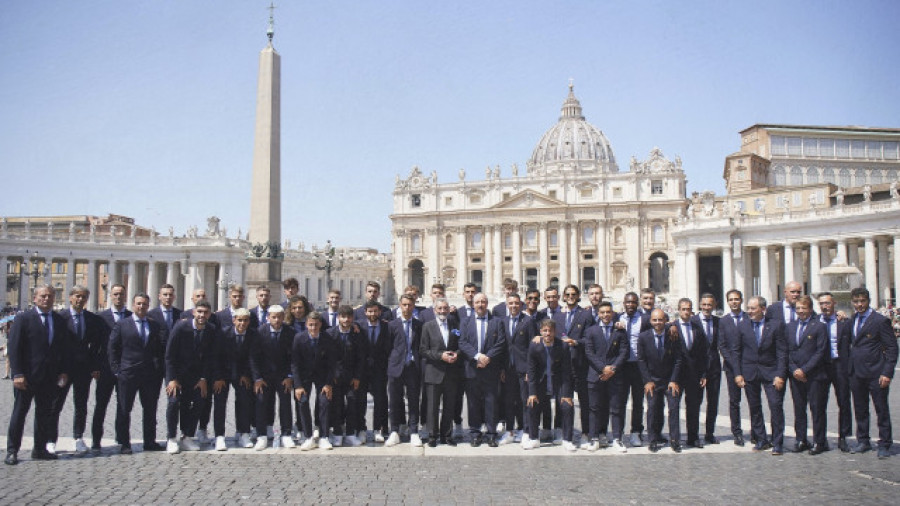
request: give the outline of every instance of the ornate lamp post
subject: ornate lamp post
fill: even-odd
[[[320,257],[320,253],[317,251],[314,255],[314,260],[316,269],[321,270],[325,272],[326,286],[328,290],[332,290],[332,272],[342,271],[344,264],[344,256],[342,252],[335,262],[335,248],[331,245],[331,241],[329,239],[326,243],[324,250],[324,254]],[[323,261],[320,264],[320,259]]]
[[[21,274],[24,276],[28,276],[33,279],[32,292],[32,300],[38,283],[38,280],[42,277],[46,277],[49,273],[50,268],[46,265],[42,268],[39,267],[38,262],[38,253],[36,250],[32,255],[30,260],[31,264],[29,273],[27,265],[23,265]],[[23,282],[23,288],[28,286]],[[28,302],[30,308],[32,303]]]

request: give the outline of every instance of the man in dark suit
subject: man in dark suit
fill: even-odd
[[[281,428],[281,439],[279,443],[288,449],[295,446],[291,437],[292,417],[291,394],[294,390],[294,382],[291,369],[292,349],[295,334],[292,328],[284,325],[284,310],[280,305],[266,306],[267,323],[258,327],[258,337],[254,341],[255,346],[250,350],[250,365],[254,383],[254,392],[256,396],[255,415],[258,436],[254,449],[260,451],[267,448],[269,413],[273,414],[277,398],[279,420]]]
[[[208,301],[205,288],[198,288],[193,290],[191,298],[192,303],[195,307],[201,301]],[[181,319],[194,319],[194,310],[192,307],[191,309],[187,309],[181,312]],[[210,313],[207,319],[208,323],[218,328],[219,327],[219,323],[215,313]],[[208,420],[208,414],[207,416],[207,422]],[[205,433],[203,437],[205,438]]]
[[[508,312],[507,313],[506,301],[511,295],[518,294],[518,282],[515,280],[507,277],[504,281],[504,296],[503,301],[494,306],[491,312],[492,316],[502,318],[507,316]]]
[[[74,413],[73,424],[73,434],[76,455],[85,455],[89,450],[82,437],[85,430],[91,381],[100,376],[100,362],[102,355],[100,348],[104,341],[105,324],[99,316],[84,309],[90,294],[86,287],[74,285],[69,293],[70,309],[58,312],[67,324],[67,329],[73,337],[70,359],[70,382],[60,390],[54,402],[54,420],[58,421],[71,385],[73,392]],[[58,439],[58,425],[54,424],[50,431],[47,446],[48,453],[56,453],[56,443]]]
[[[388,383],[390,410],[391,433],[384,446],[393,446],[400,443],[399,431],[406,414],[404,399],[409,412],[408,423],[410,434],[410,443],[414,446],[422,447],[422,442],[418,432],[421,389],[421,377],[419,352],[422,328],[422,321],[413,318],[412,313],[415,301],[408,294],[400,297],[401,316],[389,322],[389,330],[391,338],[391,348],[388,358]]]
[[[326,332],[336,345],[338,366],[335,376],[335,393],[332,399],[330,424],[333,428],[333,446],[359,446],[363,443],[357,436],[358,428],[356,424],[359,418],[356,410],[360,407],[357,400],[358,396],[365,396],[365,391],[360,391],[361,383],[366,374],[368,343],[353,320],[354,310],[350,305],[342,305],[339,309],[338,325],[330,328]]]
[[[167,452],[173,454],[183,451],[196,451],[200,449],[199,441],[194,440],[201,411],[210,393],[210,383],[224,381],[224,376],[221,344],[222,338],[218,328],[209,323],[208,319],[213,313],[210,305],[205,299],[195,302],[192,319],[183,319],[174,326],[168,340],[165,359],[166,365],[166,391],[168,402],[166,413],[167,423]],[[181,440],[177,439],[179,426],[182,434]]]
[[[562,310],[559,303],[559,291],[557,287],[553,286],[544,289],[544,299],[547,304],[545,308],[539,311],[539,315],[536,319],[537,321],[541,321],[545,319],[551,318],[556,314]]]
[[[670,440],[669,445],[676,452],[681,452],[679,411],[681,397],[680,376],[684,354],[680,340],[667,337],[665,313],[660,309],[654,309],[650,314],[651,329],[640,333],[638,344],[638,363],[644,383],[644,391],[647,397],[647,426],[651,452],[656,452],[667,442],[662,436],[664,402],[666,401],[669,413],[668,422]]]
[[[523,429],[518,431],[512,439],[516,442],[520,442],[523,436],[529,434],[528,427],[528,419],[525,410],[525,403],[528,395],[527,384],[525,377],[527,370],[527,358],[528,348],[531,342],[539,333],[534,320],[529,316],[522,313],[522,301],[518,294],[513,294],[507,297],[506,308],[507,315],[503,319],[503,324],[507,332],[508,359],[502,379],[501,396],[505,401],[505,411],[507,419],[510,423],[508,429],[512,431],[512,424],[518,419]],[[509,435],[507,432],[501,439],[500,444],[508,443]]]
[[[579,401],[581,429],[582,434],[590,433],[590,415],[587,376],[588,372],[588,366],[584,351],[584,334],[589,327],[594,324],[590,311],[583,308],[578,305],[581,296],[580,289],[575,285],[570,284],[564,288],[563,293],[564,306],[562,310],[554,314],[552,318],[557,322],[557,327],[560,340],[569,346],[574,372],[574,389]],[[582,449],[587,449],[590,445],[590,441],[585,437],[582,443]]]
[[[825,368],[826,375],[824,404],[827,408],[829,386],[833,386],[838,407],[838,448],[843,452],[850,452],[848,441],[852,430],[852,419],[849,368],[849,334],[846,330],[850,324],[849,319],[839,320],[835,313],[835,305],[833,295],[827,291],[818,295],[819,306],[821,311],[820,320],[826,327],[829,339],[829,345],[825,357]]]
[[[481,431],[482,424],[486,425],[486,441],[489,446],[496,447],[499,443],[496,432],[497,420],[497,399],[499,392],[500,374],[506,359],[506,331],[500,318],[491,318],[488,312],[488,302],[486,294],[480,293],[474,296],[475,315],[464,322],[461,331],[459,346],[464,369],[469,429],[472,447],[480,446],[485,440],[485,435]]]
[[[428,399],[427,424],[429,434],[428,447],[436,447],[437,443],[456,446],[452,436],[452,420],[455,410],[456,392],[462,382],[462,363],[458,356],[460,334],[459,329],[448,322],[449,304],[445,299],[437,299],[433,305],[436,318],[423,325],[420,351],[424,364],[424,381]],[[443,416],[439,419],[439,410],[443,402]]]
[[[587,376],[590,418],[589,445],[586,450],[594,451],[608,446],[607,428],[608,420],[612,418],[613,449],[623,453],[627,450],[622,442],[627,385],[621,371],[628,357],[630,348],[626,332],[621,329],[615,329],[613,322],[614,313],[611,302],[603,301],[598,304],[598,323],[589,327],[584,337],[585,355],[588,366]]]
[[[141,293],[134,296],[132,303],[133,314],[117,321],[111,332],[109,340],[109,357],[110,369],[117,379],[117,391],[116,438],[122,454],[132,454],[130,433],[131,413],[136,395],[140,397],[143,413],[143,431],[144,451],[159,451],[164,448],[156,442],[156,415],[161,386],[165,371],[165,354],[168,336],[164,326],[147,317],[150,301],[148,294]]]
[[[645,321],[638,311],[638,295],[634,292],[625,293],[623,301],[624,313],[620,314],[615,328],[625,330],[630,350],[628,359],[621,371],[627,386],[626,395],[630,392],[632,402],[629,444],[634,447],[642,446],[643,442],[642,433],[644,429],[643,421],[644,387],[644,381],[638,363],[637,349],[638,349],[639,334],[650,329],[649,318]]]
[[[243,286],[239,284],[234,284],[229,287],[229,306],[222,310],[216,313],[216,317],[220,324],[222,333],[227,332],[228,328],[233,325],[234,316],[237,310],[244,307],[245,294],[245,290]],[[260,326],[256,314],[250,312],[250,320],[251,326],[255,329]]]
[[[171,332],[172,329],[181,317],[182,310],[174,306],[175,294],[175,288],[170,284],[163,284],[160,288],[158,294],[159,305],[148,312],[148,317],[153,319],[166,326],[167,332]]]
[[[419,312],[419,318],[423,323],[436,319],[434,308],[434,305],[438,299],[444,299],[446,291],[444,284],[436,283],[432,285],[431,290],[432,306],[425,308]],[[459,313],[451,308],[447,316],[449,325],[453,325],[457,328],[459,327],[460,319]]]
[[[259,305],[249,310],[258,322],[260,328],[269,324],[268,314],[270,305],[270,299],[271,295],[270,290],[267,285],[260,285],[256,290],[256,298]],[[282,308],[283,312],[287,310],[286,308]]]
[[[114,284],[110,289],[111,307],[97,314],[107,327],[101,336],[100,356],[100,374],[96,382],[94,400],[94,411],[92,417],[92,441],[91,452],[96,455],[101,454],[101,444],[104,428],[106,412],[113,393],[118,387],[118,380],[110,368],[109,345],[109,338],[114,327],[119,320],[132,317],[132,312],[126,308],[126,294],[125,287],[120,284]],[[154,438],[155,436],[155,421],[154,423]]]
[[[255,340],[258,339],[257,326],[253,324],[249,310],[239,307],[233,311],[232,323],[223,334],[223,339],[226,351],[224,359],[227,378],[235,392],[234,412],[237,437],[237,447],[242,448],[252,448],[253,444],[250,439],[250,432],[251,422],[254,416],[254,398],[252,376],[249,359],[251,350],[255,345]],[[225,407],[223,402],[221,412],[217,403],[214,415],[214,424],[216,432],[216,449],[221,451],[221,446],[225,445],[224,435],[225,421]],[[224,385],[224,398],[227,399],[228,386]]]
[[[534,321],[536,326],[538,325],[540,319],[538,319],[540,312],[538,308],[540,304],[541,295],[539,290],[535,289],[526,290],[524,300],[524,304],[522,312],[525,315],[529,316]]]
[[[709,293],[703,293],[700,299],[700,313],[692,317],[692,321],[702,329],[702,333],[706,340],[708,353],[708,359],[706,373],[706,405],[705,433],[704,442],[718,445],[719,441],[714,434],[718,412],[722,366],[720,356],[720,318],[711,313],[716,307],[716,301],[715,296]]]
[[[5,463],[9,465],[17,464],[26,417],[33,399],[35,405],[34,442],[32,458],[36,460],[55,460],[57,456],[48,452],[46,448],[50,431],[54,425],[54,403],[60,389],[68,386],[72,343],[73,338],[68,330],[66,319],[52,311],[55,295],[54,289],[48,285],[39,285],[34,290],[34,308],[17,315],[12,324],[7,342],[10,371],[14,388],[14,402],[9,424]]]
[[[286,310],[290,306],[289,302],[292,297],[296,296],[299,292],[299,281],[295,277],[290,277],[282,281],[283,292],[284,294],[283,300],[279,303]]]
[[[389,433],[388,403],[387,384],[387,370],[388,358],[392,345],[390,333],[387,322],[380,319],[380,308],[376,302],[368,301],[365,306],[366,322],[360,325],[368,343],[367,365],[365,371],[365,375],[360,387],[364,391],[358,398],[359,406],[357,410],[358,419],[357,424],[361,431],[366,431],[367,393],[371,394],[373,399],[373,431],[375,443],[384,443]]]
[[[527,375],[529,395],[526,404],[528,410],[530,435],[527,440],[523,438],[522,447],[526,450],[540,447],[539,428],[541,413],[541,405],[550,405],[552,399],[557,407],[563,433],[563,448],[567,451],[573,452],[578,450],[573,441],[573,422],[574,412],[571,356],[566,345],[556,338],[556,322],[549,318],[540,323],[541,340],[530,344],[528,354],[528,370]]]
[[[683,354],[683,358],[679,381],[683,391],[686,408],[687,445],[696,448],[703,448],[703,443],[699,435],[699,416],[707,380],[707,371],[709,359],[709,344],[700,325],[693,318],[693,308],[692,301],[688,298],[681,298],[678,303],[678,310],[679,318],[672,324],[677,328]]]
[[[797,319],[787,325],[785,334],[788,351],[788,367],[794,411],[794,423],[796,438],[794,451],[798,453],[807,450],[811,456],[819,454],[827,450],[825,401],[827,376],[825,372],[825,358],[829,345],[828,333],[825,325],[813,317],[812,298],[804,295],[797,299],[794,307]],[[807,407],[812,412],[814,445],[810,447],[807,437]]]
[[[366,287],[366,300],[377,302],[380,296],[381,287],[379,283],[375,281],[368,281]],[[379,304],[381,311],[380,319],[387,321],[395,319],[394,312],[389,307]],[[354,318],[355,321],[360,321],[365,320],[365,306],[363,305],[355,309]],[[415,307],[414,302],[412,307]]]
[[[737,385],[745,390],[751,418],[752,434],[756,441],[753,451],[762,451],[771,448],[773,455],[783,455],[783,436],[785,423],[783,405],[788,364],[786,339],[783,330],[786,326],[781,322],[768,323],[763,319],[767,304],[763,297],[755,296],[748,299],[747,312],[750,322],[739,325],[740,336],[735,345],[733,352],[736,365],[735,380]],[[771,417],[772,441],[767,438],[761,402],[761,390],[765,390]]]
[[[338,375],[338,345],[323,331],[324,321],[322,314],[313,310],[308,316],[306,332],[294,336],[290,354],[290,366],[295,382],[293,391],[297,406],[299,425],[306,439],[300,446],[301,450],[306,451],[317,447],[326,450],[331,450],[333,446],[328,437],[328,432],[330,425],[330,403],[336,399],[335,379]],[[313,419],[310,409],[310,394],[316,393],[316,405],[319,439],[314,438]]]
[[[851,290],[851,299],[855,312],[850,324],[845,331],[850,344],[849,359],[850,382],[857,428],[857,444],[851,449],[852,453],[862,453],[871,449],[869,433],[869,397],[871,397],[875,409],[879,434],[878,449],[878,459],[889,458],[892,441],[892,428],[889,410],[889,388],[898,360],[898,346],[889,320],[870,307],[870,297],[867,289],[861,287]]]
[[[650,288],[646,287],[640,291],[640,306],[637,311],[644,318],[650,318],[652,310],[656,307],[656,296],[655,291]]]
[[[786,326],[789,323],[797,320],[795,305],[798,299],[803,293],[802,285],[796,281],[790,281],[786,283],[784,290],[784,298],[770,305],[766,309],[765,319],[767,324],[774,323]]]
[[[726,301],[730,311],[720,319],[719,338],[719,350],[723,360],[723,368],[725,375],[725,383],[728,390],[728,405],[733,443],[737,446],[744,446],[745,442],[741,425],[741,412],[740,407],[742,390],[735,381],[736,373],[739,368],[739,364],[733,351],[738,346],[741,339],[741,328],[749,324],[750,318],[742,309],[743,299],[742,292],[732,288],[726,294]]]
[[[336,289],[329,290],[325,309],[322,313],[325,324],[323,328],[325,330],[338,325],[338,319],[339,309],[341,305],[342,297],[341,291]]]

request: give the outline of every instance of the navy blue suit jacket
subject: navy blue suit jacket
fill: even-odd
[[[692,320],[700,326],[707,341],[708,358],[707,367],[707,378],[719,378],[721,373],[722,367],[720,357],[720,342],[721,338],[720,325],[720,317],[713,315],[710,316],[712,327],[712,335],[708,334],[705,323],[701,314],[692,316]]]
[[[723,368],[733,373],[739,369],[738,359],[734,352],[742,338],[740,327],[747,324],[750,319],[747,313],[741,311],[740,321],[739,325],[735,319],[733,314],[729,312],[719,319],[719,350],[723,358]]]
[[[792,376],[795,370],[801,369],[808,379],[826,379],[826,372],[824,368],[826,353],[830,354],[830,345],[827,328],[816,317],[812,317],[800,337],[800,345],[797,344],[797,332],[799,325],[799,321],[795,321],[787,325],[785,335],[788,352],[788,374]]]
[[[614,328],[614,321],[611,321],[609,327],[609,340],[604,337],[604,325],[593,325],[589,327],[584,337],[585,349],[585,356],[589,367],[587,373],[587,382],[594,383],[600,380],[600,376],[605,366],[612,366],[618,370],[627,361],[629,354],[629,345],[627,335],[624,330],[618,330]]]
[[[110,333],[109,344],[109,362],[110,370],[121,380],[134,380],[159,381],[165,376],[165,357],[168,335],[164,326],[155,320],[146,317],[148,328],[148,338],[146,346],[137,329],[134,317],[128,317],[117,322]]]
[[[777,377],[788,380],[788,370],[787,345],[783,331],[784,325],[777,322],[763,324],[761,343],[757,345],[755,334],[751,320],[746,317],[739,326],[740,336],[733,351],[738,369],[734,371],[736,376],[743,376],[746,381],[761,381],[772,382]]]
[[[82,311],[83,338],[79,338],[76,333],[74,321],[68,308],[58,311],[60,315],[66,323],[67,328],[71,335],[71,373],[91,373],[102,370],[101,360],[105,357],[103,347],[107,340],[107,333],[106,324],[98,315],[87,310]]]
[[[851,375],[864,379],[876,379],[881,376],[893,378],[898,359],[898,344],[891,327],[890,321],[878,312],[873,310],[863,323],[857,335],[853,337],[853,332],[860,314],[856,313],[845,328],[845,338],[850,343],[849,358],[849,371]]]
[[[662,358],[660,359],[654,330],[650,329],[641,333],[638,339],[638,364],[644,383],[654,382],[657,387],[673,382],[678,383],[681,377],[681,370],[684,355],[681,340],[672,340],[668,335],[668,328],[664,329],[664,345]]]
[[[422,329],[422,322],[414,318],[410,318],[411,343],[407,343],[407,338],[401,318],[396,318],[388,323],[388,328],[390,336],[391,346],[390,352],[388,357],[387,370],[388,376],[392,378],[397,378],[401,376],[406,365],[407,353],[408,349],[412,351],[414,367],[419,367],[420,361],[419,355]]]
[[[366,367],[368,375],[371,377],[386,378],[387,370],[388,357],[393,344],[391,340],[391,335],[388,327],[388,323],[383,320],[379,320],[375,326],[377,329],[374,343],[369,341],[369,322],[357,322],[368,344],[366,357],[367,363]]]
[[[683,359],[681,370],[681,376],[686,382],[688,378],[695,380],[706,379],[709,359],[709,343],[700,324],[692,318],[689,320],[692,336],[692,345],[690,349],[687,348],[687,339],[684,333],[684,329],[681,324],[681,319],[679,318],[674,320],[671,324],[677,327],[683,354]]]
[[[250,351],[250,365],[254,381],[265,380],[269,383],[274,382],[280,382],[291,375],[291,367],[292,349],[295,333],[289,326],[282,325],[277,342],[273,337],[271,327],[266,324],[257,329],[257,336]],[[269,387],[274,387],[270,383]]]
[[[487,323],[481,352],[478,348],[478,316],[467,319],[462,325],[459,346],[464,366],[465,375],[466,379],[482,378],[492,382],[495,378],[499,383],[500,370],[505,369],[507,357],[506,331],[504,327],[502,319],[488,316]],[[478,368],[475,358],[480,352],[490,358],[489,366],[482,368]]]
[[[528,353],[528,366],[527,379],[529,396],[542,394],[547,392],[548,373],[552,382],[552,391],[554,395],[563,398],[573,398],[573,383],[574,373],[571,361],[571,354],[567,351],[568,346],[558,339],[554,339],[554,342],[550,349],[551,369],[547,370],[547,360],[544,342],[531,343]]]
[[[147,317],[155,320],[165,326],[165,316],[161,308],[158,306],[148,311]],[[172,309],[172,321],[173,327],[181,319],[182,315],[182,310],[173,306]]]
[[[536,322],[529,316],[523,313],[519,313],[517,324],[513,331],[513,333],[507,336],[507,341],[509,362],[515,369],[517,373],[522,374],[527,373],[528,361],[527,356],[529,347],[531,342],[539,333]],[[501,318],[505,329],[509,329],[510,317],[506,316]]]
[[[209,382],[225,379],[226,375],[224,368],[221,345],[222,338],[218,328],[208,324],[200,332],[199,342],[195,337],[195,330],[193,326],[193,320],[184,319],[176,323],[168,337],[165,359],[166,367],[166,382],[176,380],[185,388],[191,388],[200,378],[204,378]]]
[[[72,338],[65,321],[58,313],[48,312],[53,321],[53,343],[49,342],[49,332],[36,308],[17,314],[13,321],[9,334],[7,344],[11,378],[23,376],[30,386],[55,384],[60,374],[70,374]]]
[[[342,340],[339,325],[328,329],[324,332],[333,340],[337,354],[337,369],[334,375],[339,385],[349,385],[352,379],[363,380],[366,376],[366,370],[368,350],[368,342],[362,333],[354,332],[351,326],[346,343]]]
[[[237,336],[233,326],[228,328],[222,335],[222,339],[224,354],[223,359],[227,377],[230,381],[235,382],[239,381],[241,377],[252,378],[252,371],[250,365],[250,353],[255,345],[254,342],[258,337],[256,327],[251,324],[248,328],[241,345],[237,343]]]
[[[308,331],[294,336],[291,348],[291,370],[294,376],[295,388],[300,385],[307,389],[314,381],[319,389],[326,386],[333,386],[338,373],[338,356],[339,352],[337,343],[325,332],[320,332],[317,345],[313,347],[311,338]]]
[[[573,309],[574,314],[569,330],[566,329],[566,322],[569,313],[560,311],[555,313],[552,318],[556,323],[556,334],[558,338],[567,337],[575,340],[579,344],[569,347],[573,360],[573,366],[577,372],[586,373],[587,362],[584,356],[584,333],[594,322],[591,312],[577,305]]]

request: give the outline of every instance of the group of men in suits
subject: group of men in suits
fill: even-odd
[[[406,428],[411,446],[457,445],[453,428],[460,423],[463,398],[467,405],[470,445],[495,447],[516,440],[525,449],[538,448],[548,438],[574,452],[574,398],[580,403],[581,449],[591,451],[609,447],[620,452],[646,443],[654,453],[666,445],[681,452],[680,403],[685,401],[687,445],[719,444],[715,431],[719,392],[724,370],[734,445],[745,445],[739,416],[742,391],[750,410],[752,449],[784,453],[784,396],[789,383],[795,412],[796,450],[817,454],[828,449],[826,438],[828,390],[833,384],[839,412],[839,449],[859,453],[873,449],[869,440],[869,397],[874,404],[879,428],[878,456],[888,457],[892,439],[887,397],[898,354],[890,322],[870,307],[866,288],[852,290],[853,316],[836,314],[832,294],[818,294],[819,316],[797,282],[787,283],[784,299],[769,306],[761,296],[749,297],[744,313],[742,292],[731,289],[725,297],[729,312],[715,317],[716,297],[703,293],[696,315],[691,299],[679,299],[675,319],[656,307],[652,290],[625,294],[622,313],[616,313],[599,284],[588,287],[588,307],[580,307],[581,293],[577,286],[555,287],[544,290],[545,309],[538,311],[540,292],[528,289],[523,302],[515,282],[507,279],[505,300],[489,311],[487,296],[467,283],[463,307],[450,307],[441,284],[431,286],[432,308],[417,306],[418,289],[403,294],[395,311],[379,303],[380,285],[369,282],[366,302],[357,309],[342,304],[340,291],[331,290],[327,311],[315,312],[287,279],[283,305],[271,305],[268,287],[257,288],[257,307],[245,310],[243,287],[230,287],[228,308],[214,314],[201,289],[192,293],[193,308],[181,312],[173,306],[174,288],[166,284],[159,291],[159,307],[151,309],[148,295],[136,294],[127,310],[123,285],[110,287],[110,308],[96,315],[84,309],[89,291],[77,285],[69,293],[69,309],[53,313],[54,290],[48,286],[35,289],[34,308],[16,317],[10,332],[9,353],[16,397],[10,422],[6,464],[17,464],[25,417],[33,400],[35,407],[34,459],[55,459],[59,415],[71,389],[74,405],[73,434],[77,453],[99,452],[106,409],[114,390],[117,394],[116,437],[122,454],[131,454],[130,416],[136,396],[143,406],[143,450],[197,450],[206,438],[206,426],[212,415],[216,450],[226,450],[224,432],[228,394],[233,388],[238,447],[263,449],[272,444],[295,447],[293,432],[303,450],[362,444],[366,435],[367,398],[372,395],[374,439],[388,447],[401,443]],[[162,385],[167,397],[165,447],[156,443],[156,409]],[[84,441],[91,381],[96,383],[91,448]],[[769,407],[771,434],[766,431],[761,402],[763,390]],[[852,412],[857,422],[856,445],[849,446]],[[632,399],[630,434],[625,434],[626,403]],[[704,397],[707,403],[705,428],[698,421]],[[808,410],[813,422],[813,444],[808,443]],[[661,432],[668,408],[668,440]],[[274,432],[276,407],[281,433]]]

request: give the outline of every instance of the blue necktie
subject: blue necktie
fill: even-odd
[[[375,326],[369,326],[368,332],[369,334],[370,343],[374,346],[376,341],[375,328]]]
[[[861,328],[863,325],[866,318],[866,313],[861,313],[857,315],[857,321],[854,334],[854,338],[858,338],[859,333]]]
[[[607,346],[609,345],[610,333],[610,327],[607,325],[603,325],[602,328],[603,329],[604,341]]]
[[[712,322],[711,318],[707,318],[705,319],[706,333],[710,344],[712,344],[714,338],[712,326]]]
[[[663,335],[657,335],[656,337],[657,341],[657,345],[658,357],[661,361],[662,360],[664,353],[664,344]]]
[[[574,311],[569,311],[567,314],[566,323],[566,327],[565,327],[567,336],[570,333],[572,322],[574,314]]]
[[[800,321],[798,325],[798,329],[796,337],[796,343],[798,348],[799,348],[802,341],[802,335],[805,330],[806,326],[808,322]]]
[[[165,316],[165,322],[168,329],[171,330],[172,326],[172,317],[171,310],[164,310]]]
[[[148,341],[147,323],[145,319],[141,319],[140,321],[141,333],[142,340],[145,347]]]
[[[552,360],[550,351],[551,347],[545,345],[546,364],[547,392],[548,395],[552,395],[553,391],[552,370]]]
[[[76,334],[79,340],[83,340],[84,336],[83,327],[81,323],[81,313],[74,313],[73,316],[74,323]]]
[[[684,333],[687,347],[688,350],[691,350],[693,341],[692,336],[690,325],[689,323],[682,323],[683,333]]]
[[[478,334],[478,352],[481,353],[483,352],[483,348],[485,332],[486,318],[484,317],[477,318],[479,327]]]
[[[412,347],[411,343],[410,320],[406,320],[403,322],[407,340],[407,355],[406,360],[408,364],[413,361]]]
[[[756,339],[757,345],[758,346],[760,345],[761,341],[761,322],[757,321],[753,323],[754,331]]]

